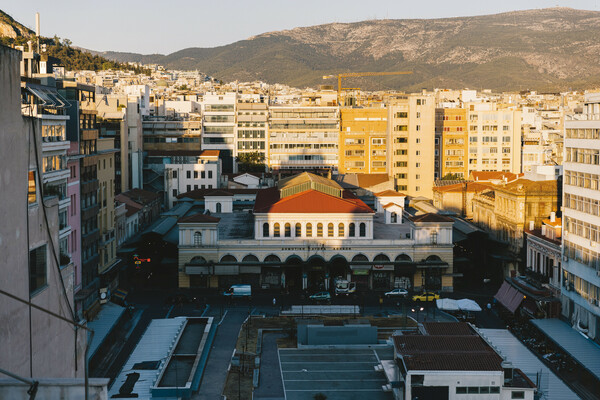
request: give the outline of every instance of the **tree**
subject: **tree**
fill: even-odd
[[[265,172],[266,166],[264,162],[264,157],[262,153],[256,152],[251,152],[249,153],[243,153],[239,154],[236,158],[238,165],[238,170],[241,172]]]
[[[64,39],[63,40],[63,46],[67,47],[71,47],[72,43],[72,41],[70,39],[66,38]]]

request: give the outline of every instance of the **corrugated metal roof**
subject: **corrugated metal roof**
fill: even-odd
[[[114,327],[124,312],[125,308],[113,303],[109,302],[102,306],[99,312],[94,320],[88,322],[88,327],[94,331],[94,335],[89,346],[88,356],[89,360],[95,353],[106,337]]]
[[[558,319],[534,319],[531,322],[544,332],[552,340],[561,347],[593,374],[600,379],[600,347],[590,340],[585,338],[566,323]]]
[[[550,400],[575,400],[580,398],[550,370],[514,336],[508,330],[500,329],[480,329],[479,331],[483,338],[493,345],[504,358],[525,373],[534,383],[537,382],[537,374],[541,372],[541,383],[538,389],[543,392],[541,399]]]
[[[155,383],[158,377],[160,369],[164,367],[163,362],[159,368],[154,370],[133,369],[133,365],[146,361],[165,361],[176,342],[175,339],[186,322],[186,317],[179,317],[168,319],[158,319],[152,320],[142,337],[118,375],[109,391],[109,398],[113,395],[119,393],[119,389],[126,380],[129,373],[136,372],[141,375],[134,386],[133,393],[137,393],[139,399],[151,399],[151,388]]]

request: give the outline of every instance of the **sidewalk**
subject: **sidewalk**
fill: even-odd
[[[287,335],[280,333],[267,333],[263,335],[263,343],[259,382],[259,386],[254,392],[253,398],[257,400],[264,399],[274,400],[279,399],[283,400],[285,398],[283,385],[276,340]]]

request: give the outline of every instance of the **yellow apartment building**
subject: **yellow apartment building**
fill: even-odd
[[[388,173],[387,162],[387,124],[388,110],[382,106],[377,108],[342,108],[340,113],[341,117],[339,144],[339,173]]]
[[[433,195],[432,190],[435,174],[435,97],[430,94],[412,94],[397,96],[390,98],[388,108],[388,160],[389,172],[395,179],[397,190],[411,196],[423,196],[431,199]]]
[[[439,157],[440,179],[449,174],[464,178],[468,176],[467,160],[468,148],[468,129],[466,112],[467,110],[463,108],[438,108],[436,111],[436,133],[440,140],[439,153]]]

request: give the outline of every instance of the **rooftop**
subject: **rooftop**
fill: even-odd
[[[286,197],[280,198],[280,191],[275,188],[261,189],[257,195],[254,210],[255,213],[373,213],[373,210],[369,207],[361,200],[354,196],[351,192],[346,190],[342,192],[341,198],[312,189],[302,191],[298,193],[290,195]]]
[[[158,193],[153,192],[137,188],[121,193],[114,197],[119,200],[123,200],[121,196],[123,196],[139,204],[146,205],[150,204],[155,201],[160,201],[161,195]]]
[[[496,171],[471,171],[471,177],[476,181],[485,181],[498,180],[502,180],[506,179],[506,181],[510,182],[514,180],[523,175],[524,174],[516,174],[508,172]]]
[[[387,190],[385,191],[380,192],[373,194],[377,197],[393,197],[406,196],[405,194],[395,191],[391,190]]]
[[[178,223],[218,223],[221,219],[213,216],[202,213],[198,213],[179,219]]]
[[[177,197],[179,199],[188,198],[196,200],[204,199],[207,196],[224,196],[247,195],[255,195],[260,190],[258,189],[212,189],[199,189],[193,190],[189,192],[179,194]]]
[[[427,214],[422,214],[411,216],[409,216],[409,219],[414,222],[418,223],[439,222],[455,222],[452,218],[442,215],[434,213],[425,213]]]

